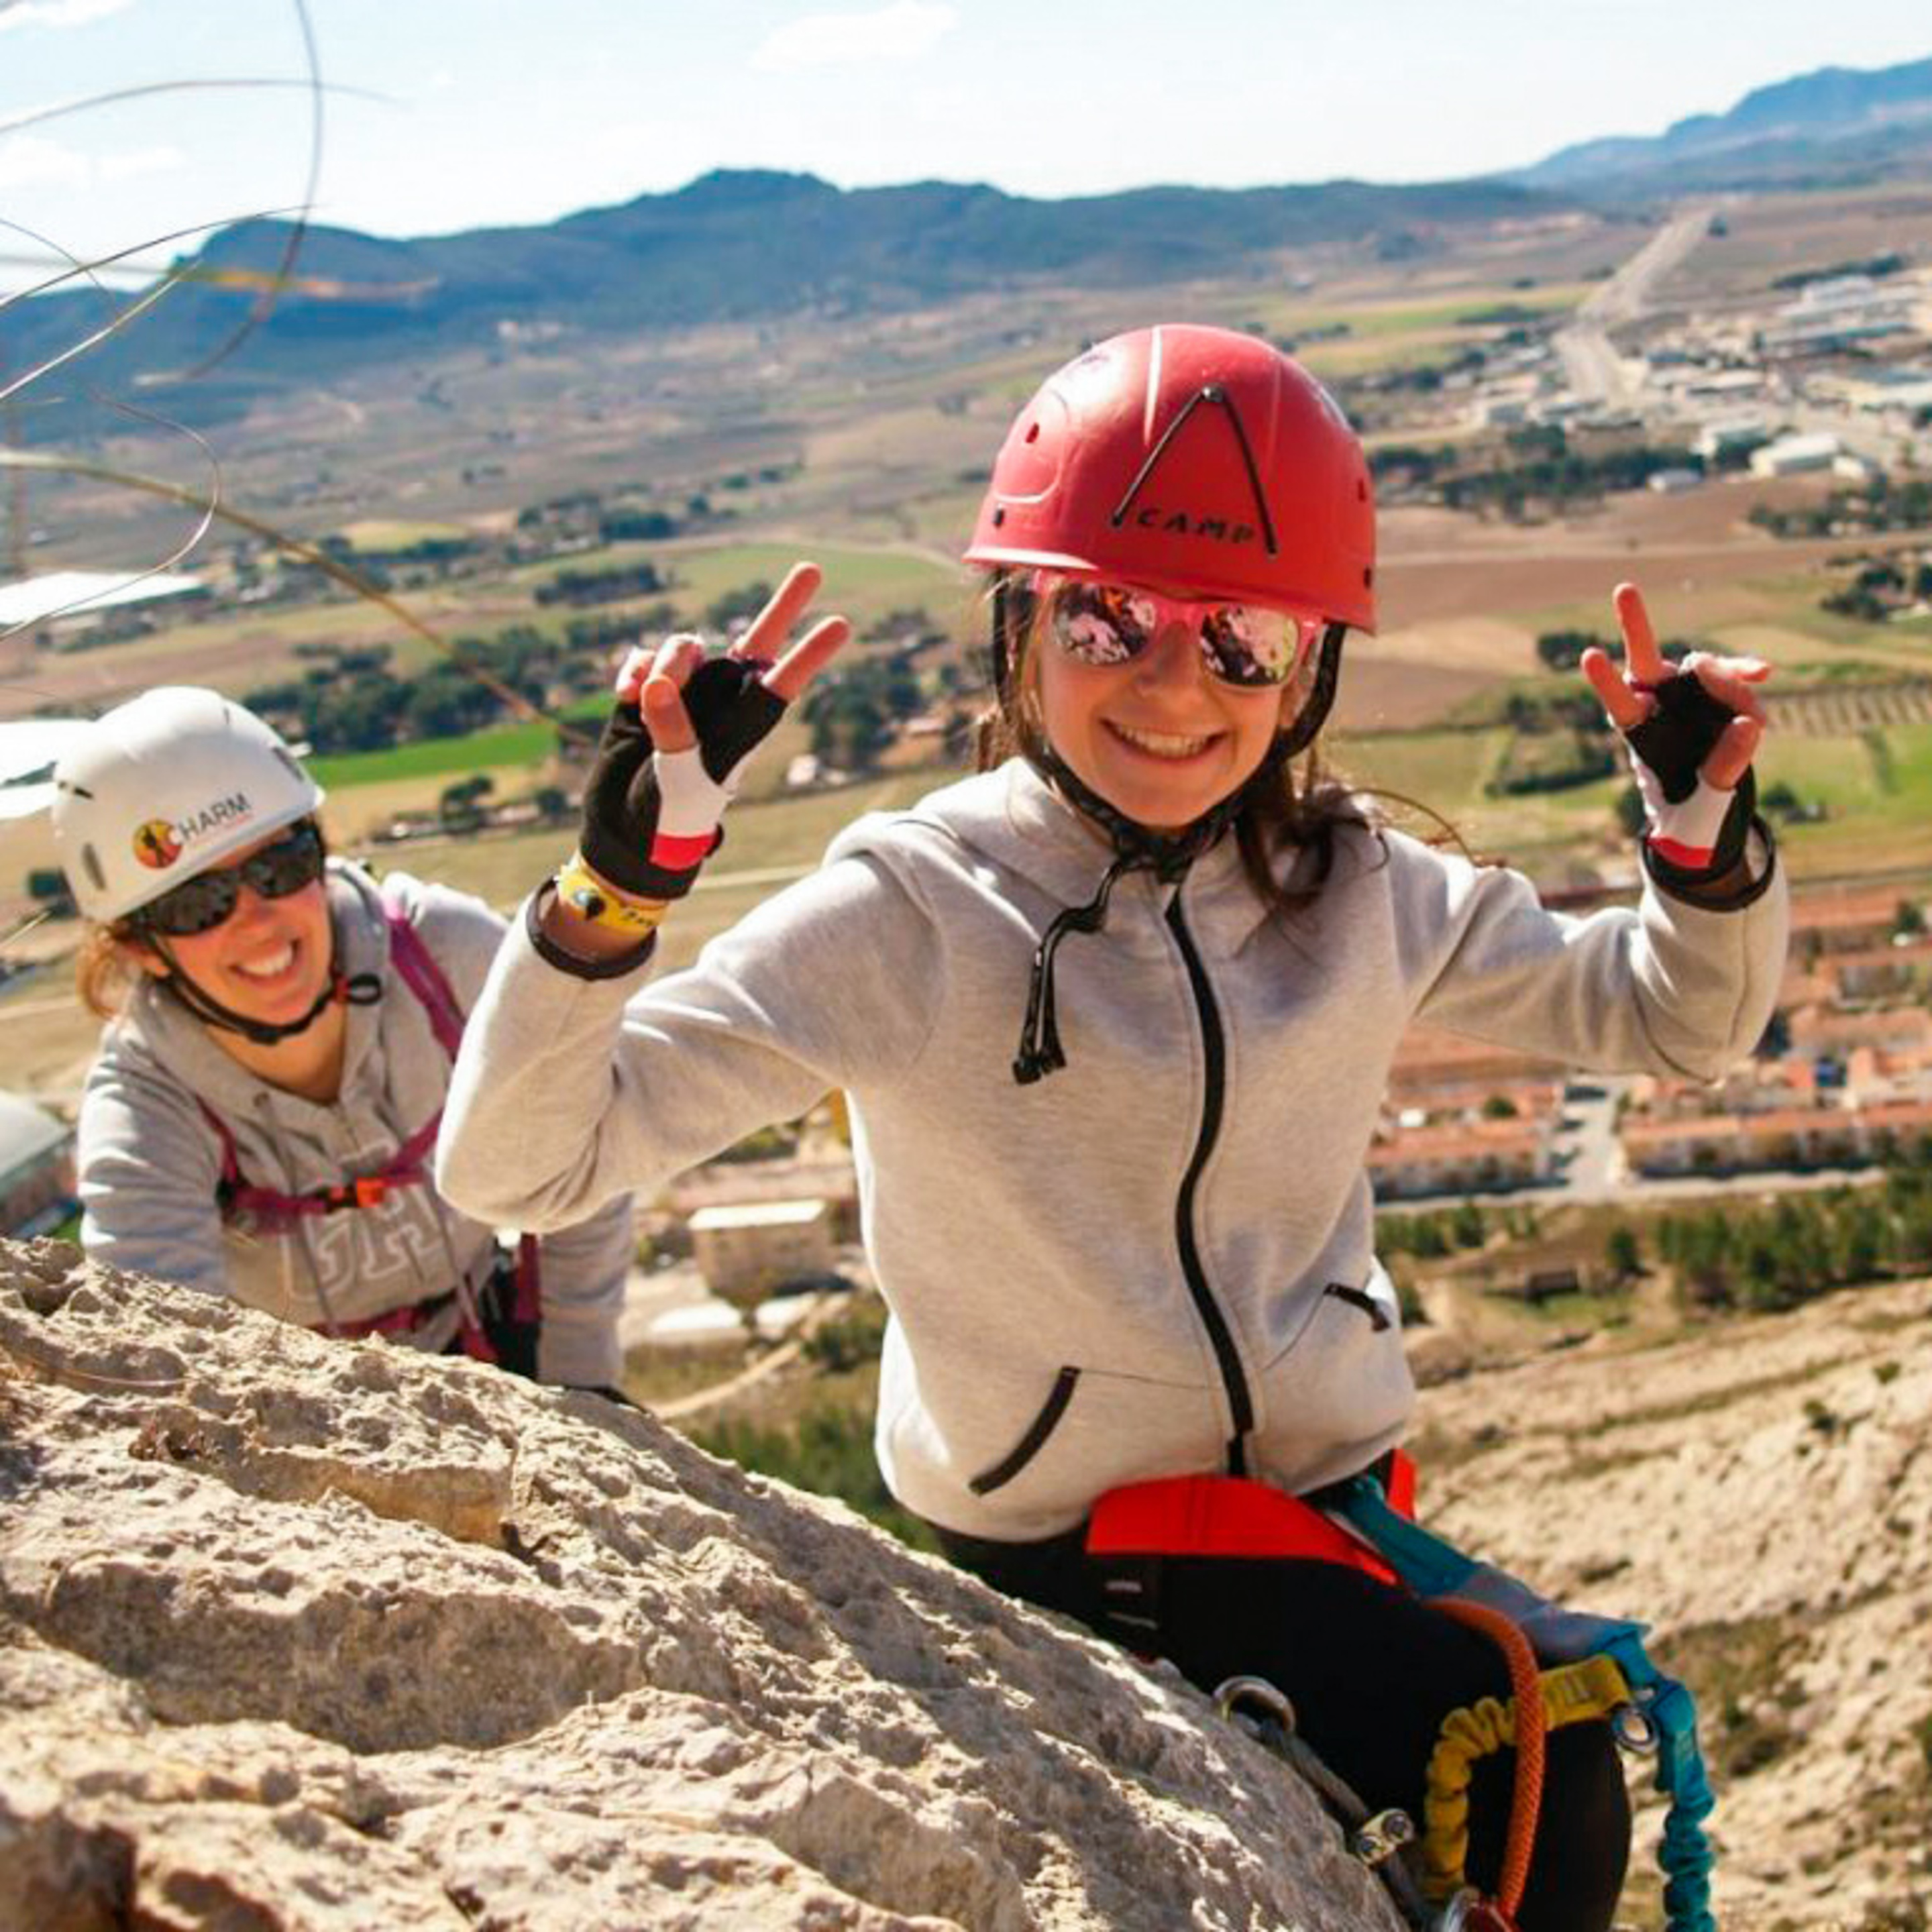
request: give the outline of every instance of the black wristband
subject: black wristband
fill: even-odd
[[[588,981],[620,979],[634,973],[652,958],[658,938],[655,931],[646,935],[637,949],[603,958],[584,958],[557,944],[543,928],[542,913],[555,896],[554,880],[546,881],[525,904],[524,922],[526,934],[536,952],[547,964],[571,976]]]
[[[1750,772],[1746,772],[1724,824],[1712,866],[1698,871],[1681,867],[1660,857],[1647,839],[1641,842],[1644,869],[1658,888],[1672,897],[1707,910],[1740,910],[1754,903],[1767,889],[1776,869],[1776,844],[1770,825],[1754,811],[1755,788]],[[1766,860],[1762,872],[1728,889],[1713,890],[1716,882],[1724,879],[1748,861],[1749,836],[1754,830],[1765,846]]]

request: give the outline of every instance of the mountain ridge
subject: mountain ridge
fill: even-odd
[[[1688,191],[1831,184],[1932,171],[1932,58],[1874,70],[1828,67],[1752,90],[1724,113],[1684,118],[1657,137],[1610,136],[1568,147],[1526,169],[1462,179],[1391,185],[1348,179],[1230,190],[1159,183],[1109,194],[1047,200],[1010,194],[985,183],[927,181],[843,190],[808,172],[713,170],[671,191],[575,212],[545,226],[491,226],[424,238],[384,238],[320,225],[303,229],[292,281],[211,382],[166,386],[172,412],[204,424],[241,412],[266,385],[337,377],[396,358],[490,348],[520,331],[598,341],[719,322],[766,322],[807,312],[837,321],[1052,281],[1100,291],[1268,273],[1294,250],[1349,243],[1394,256],[1439,250],[1464,226],[1640,207]],[[292,224],[262,218],[224,228],[175,264],[183,279],[134,328],[93,353],[75,371],[112,390],[200,367],[236,334],[252,296],[271,286],[291,248]],[[99,328],[98,296],[92,290],[43,296],[0,310],[0,350],[16,370],[49,360]],[[44,410],[25,426],[33,440],[68,432],[62,412]]]
[[[1752,89],[1724,112],[1685,116],[1655,136],[1608,136],[1572,145],[1502,177],[1526,185],[1574,191],[1609,188],[1635,193],[1667,184],[1681,188],[1787,184],[1792,176],[1845,174],[1880,167],[1902,150],[1932,158],[1932,58],[1874,70],[1828,66]]]
[[[1388,187],[1352,181],[1234,190],[1162,185],[1057,202],[1010,196],[983,184],[917,183],[843,190],[809,175],[714,170],[675,190],[572,214],[546,226],[479,228],[436,238],[386,238],[318,225],[304,230],[294,278],[233,369],[316,374],[402,348],[458,349],[493,343],[508,325],[547,323],[590,335],[634,334],[644,328],[771,318],[807,308],[834,316],[890,310],[1046,278],[1076,278],[1097,288],[1182,280],[1315,243],[1364,238],[1413,248],[1419,231],[1563,210],[1566,198],[1496,180]],[[192,368],[232,332],[242,316],[236,296],[276,274],[290,246],[291,224],[266,218],[233,225],[176,263],[184,284],[92,364],[110,382],[141,370]],[[14,367],[28,366],[98,326],[98,297],[70,292],[17,305],[0,321]]]

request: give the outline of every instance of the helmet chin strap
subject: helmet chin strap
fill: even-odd
[[[1012,1068],[1017,1084],[1030,1084],[1066,1064],[1054,1012],[1054,966],[1059,944],[1071,932],[1096,933],[1103,928],[1112,890],[1120,878],[1132,871],[1149,870],[1162,885],[1178,884],[1198,858],[1222,837],[1251,796],[1315,738],[1332,708],[1346,626],[1330,623],[1324,633],[1314,682],[1293,724],[1276,736],[1256,769],[1238,789],[1178,832],[1156,832],[1124,814],[1075,773],[1048,742],[1026,756],[1036,770],[1106,834],[1116,854],[1092,898],[1084,905],[1065,907],[1049,923],[1034,952],[1022,1038]],[[996,688],[1003,707],[1012,703],[1007,622],[1012,615],[1010,594],[1003,585],[995,590],[994,650]]]
[[[371,973],[346,976],[336,968],[332,957],[327,983],[309,1009],[296,1020],[280,1023],[266,1022],[238,1012],[220,1002],[193,980],[157,935],[148,941],[170,968],[167,983],[181,1003],[206,1024],[239,1034],[257,1046],[272,1046],[305,1032],[332,1004],[371,1005],[381,997],[380,979]]]

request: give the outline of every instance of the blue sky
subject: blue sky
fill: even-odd
[[[310,0],[308,19],[332,94],[326,101],[317,219],[388,235],[530,222],[676,186],[715,166],[809,170],[844,187],[932,178],[987,181],[1015,193],[1059,196],[1162,182],[1232,186],[1357,176],[1384,182],[1444,178],[1525,164],[1574,140],[1657,130],[1687,113],[1722,110],[1749,88],[1826,64],[1870,68],[1932,56],[1932,18],[1922,0],[1758,0],[1746,14],[1714,0]],[[310,110],[301,91],[201,90],[110,103],[0,135],[0,214],[80,253],[106,253],[184,226],[298,202],[308,174]],[[0,0],[0,124],[79,98],[169,81],[298,77],[304,73],[302,16],[292,0]],[[0,230],[0,255],[33,255],[34,246]]]

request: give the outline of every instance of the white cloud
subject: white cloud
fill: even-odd
[[[0,142],[0,190],[10,191],[28,188],[86,188],[92,180],[92,168],[87,156],[56,142],[23,134]]]
[[[116,182],[178,170],[185,165],[187,158],[180,149],[168,144],[102,155],[94,163],[102,182]]]
[[[135,0],[0,0],[0,32],[13,27],[34,26],[56,28],[85,26],[123,11],[135,4]]]
[[[895,3],[869,12],[815,14],[801,17],[775,31],[752,56],[754,67],[770,70],[912,60],[923,54],[956,25],[958,16],[954,7],[932,0],[895,0]]]
[[[0,191],[11,192],[25,189],[85,190],[174,170],[186,164],[181,150],[167,144],[93,155],[32,134],[22,134],[0,141]]]

